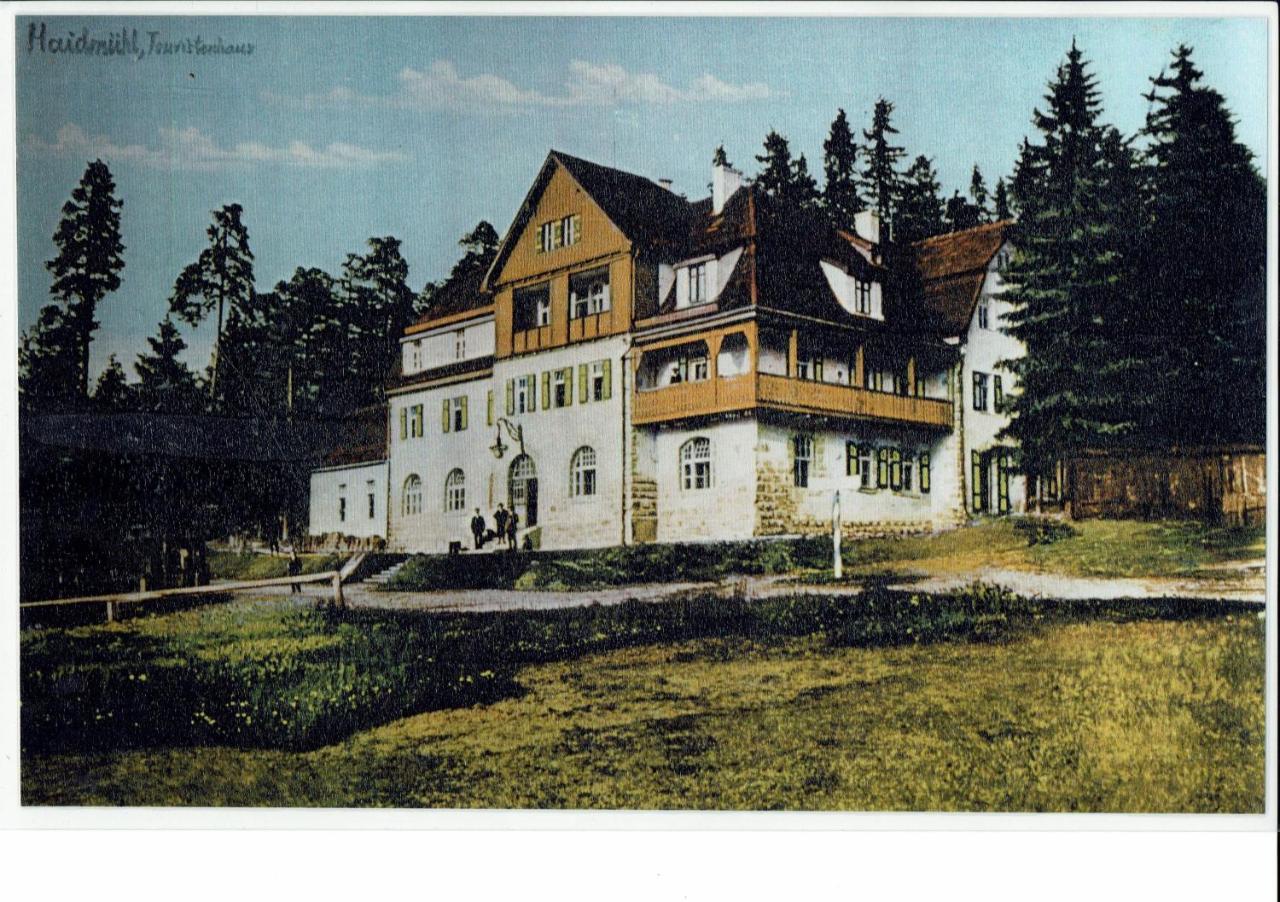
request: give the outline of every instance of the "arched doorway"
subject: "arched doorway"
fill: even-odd
[[[509,507],[518,513],[522,525],[526,527],[537,525],[538,512],[538,483],[535,464],[530,457],[522,454],[512,461],[509,473]]]

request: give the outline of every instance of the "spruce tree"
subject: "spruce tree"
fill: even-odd
[[[1007,187],[1004,178],[998,178],[995,186],[993,202],[994,206],[994,216],[996,221],[1005,221],[1012,217]]]
[[[756,179],[755,183],[764,193],[772,197],[782,198],[787,192],[793,176],[793,163],[787,139],[772,129],[764,139],[763,153],[755,158],[763,167]]]
[[[895,223],[895,240],[904,243],[917,241],[944,232],[943,202],[939,194],[940,187],[931,161],[922,155],[917,157],[903,176]]]
[[[1005,274],[1010,286],[1003,297],[1011,304],[1007,332],[1025,344],[1026,355],[1003,364],[1017,377],[1017,390],[1006,395],[1011,422],[1004,434],[1019,440],[1023,468],[1033,476],[1043,475],[1060,459],[1082,450],[1132,440],[1143,417],[1141,399],[1145,390],[1140,356],[1133,353],[1129,330],[1134,308],[1130,278],[1143,203],[1131,149],[1115,130],[1099,123],[1099,92],[1082,54],[1074,42],[1046,96],[1046,111],[1035,110],[1032,119],[1041,136],[1040,143],[1025,142],[1014,182],[1020,217],[1010,236],[1016,252]]]
[[[202,392],[195,375],[179,357],[187,346],[171,318],[167,316],[160,323],[157,335],[146,339],[151,353],[139,354],[133,367],[139,378],[135,391],[135,399],[139,409],[152,412],[191,414],[201,412],[203,407]]]
[[[213,212],[213,221],[207,229],[208,245],[194,262],[185,267],[176,280],[170,300],[170,311],[191,325],[197,325],[216,307],[217,320],[209,382],[210,395],[216,405],[219,401],[218,381],[221,368],[220,356],[225,319],[229,311],[235,313],[239,322],[243,322],[253,301],[254,289],[253,259],[247,230],[241,220],[243,209],[240,204],[229,204]]]
[[[857,166],[858,149],[843,109],[839,109],[831,125],[829,134],[823,145],[824,185],[822,196],[822,204],[833,224],[838,228],[853,231],[855,214],[864,208],[858,185]]]
[[[944,215],[947,231],[953,232],[972,228],[980,223],[980,213],[977,207],[965,199],[957,189],[946,202]]]
[[[783,196],[792,204],[806,208],[813,208],[819,205],[821,196],[817,188],[816,181],[810,173],[805,155],[801,154],[793,163],[790,182]]]
[[[80,182],[62,209],[62,217],[52,239],[60,252],[45,265],[53,276],[51,292],[65,307],[66,324],[74,333],[76,341],[77,391],[87,400],[89,383],[89,349],[93,334],[100,325],[96,319],[97,305],[105,296],[118,288],[121,282],[119,274],[124,267],[120,229],[120,213],[123,203],[115,197],[115,184],[109,168],[99,159],[88,164]]]
[[[1233,120],[1220,93],[1202,83],[1203,74],[1192,61],[1192,49],[1184,45],[1174,51],[1170,71],[1151,79],[1150,107],[1144,131],[1151,214],[1141,280],[1152,316],[1153,384],[1158,397],[1152,429],[1159,441],[1176,444],[1212,442],[1265,442],[1266,356],[1265,339],[1266,189],[1249,150],[1237,141]]]
[[[107,365],[99,376],[93,394],[93,405],[104,412],[119,412],[131,409],[133,405],[133,387],[128,384],[125,373],[115,354],[110,354]]]
[[[80,360],[78,336],[64,309],[56,304],[49,304],[41,309],[37,320],[21,339],[18,353],[19,375],[19,402],[21,411],[43,413],[64,411],[82,406],[86,399],[79,389]]]
[[[975,209],[974,215],[979,223],[990,221],[988,206],[989,194],[983,177],[979,168],[975,163],[972,172],[969,190],[969,196]]]
[[[867,143],[864,149],[865,164],[862,174],[868,206],[876,211],[880,219],[882,236],[893,234],[893,216],[899,192],[899,181],[898,164],[904,152],[902,147],[891,144],[890,136],[899,133],[892,125],[891,118],[894,105],[882,97],[875,103],[871,129],[862,132]]]

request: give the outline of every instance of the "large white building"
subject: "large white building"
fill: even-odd
[[[819,215],[787,207],[751,186],[726,165],[713,167],[712,197],[693,202],[646,178],[552,151],[537,176],[484,279],[449,285],[428,317],[403,335],[401,376],[389,387],[385,534],[391,549],[433,552],[471,546],[470,521],[478,508],[490,526],[499,504],[518,513],[522,545],[557,548],[798,534],[828,530],[836,491],[849,532],[921,531],[945,528],[976,514],[1017,512],[1025,506],[1023,483],[1010,469],[1012,449],[997,436],[1006,422],[1002,399],[1017,390],[998,363],[1022,351],[1000,328],[1005,309],[998,270],[1007,251],[1004,222],[929,239],[886,259],[874,215],[860,215],[855,234],[833,230]]]

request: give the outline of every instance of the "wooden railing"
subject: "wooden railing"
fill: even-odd
[[[366,556],[361,552],[348,560],[341,569],[248,581],[230,581],[200,586],[87,596],[43,600],[19,603],[21,610],[87,604],[105,604],[108,623],[114,620],[118,605],[133,604],[164,598],[220,594],[278,586],[329,582],[332,586],[334,605],[340,608],[345,607],[342,585],[353,573]]]
[[[747,375],[685,383],[652,390],[640,390],[634,396],[633,423],[646,424],[754,408],[759,406],[800,412],[883,420],[950,429],[952,422],[952,406],[949,400],[895,395],[842,385],[802,380],[767,374]]]

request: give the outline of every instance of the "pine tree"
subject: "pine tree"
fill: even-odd
[[[381,400],[385,381],[393,370],[400,337],[415,318],[416,297],[407,284],[408,265],[400,253],[400,240],[387,236],[368,239],[369,252],[363,255],[348,255],[339,284],[349,339],[348,371],[352,379],[346,384],[347,405],[353,407]]]
[[[135,391],[136,404],[140,410],[167,413],[199,413],[203,409],[202,391],[194,374],[179,357],[187,346],[171,318],[167,316],[160,323],[157,335],[146,339],[152,353],[138,355],[134,369],[139,378]]]
[[[209,244],[194,262],[185,267],[177,279],[170,300],[170,311],[191,325],[196,325],[216,307],[217,320],[209,382],[210,395],[216,405],[219,401],[218,381],[221,368],[220,358],[225,316],[233,313],[240,323],[245,319],[254,295],[253,254],[250,249],[248,232],[241,221],[243,210],[240,204],[229,204],[213,212],[213,222],[207,229]]]
[[[793,163],[790,182],[784,194],[785,198],[791,203],[804,208],[815,208],[819,205],[821,196],[817,188],[816,181],[810,173],[805,155],[801,154]]]
[[[1192,49],[1184,45],[1174,50],[1171,71],[1151,79],[1150,107],[1144,132],[1152,217],[1146,238],[1142,284],[1152,316],[1153,385],[1159,399],[1151,428],[1159,440],[1176,444],[1265,440],[1266,358],[1265,345],[1266,189],[1249,150],[1236,140],[1234,122],[1221,94],[1201,82],[1203,74],[1192,61]]]
[[[771,129],[764,140],[763,153],[754,158],[764,166],[756,179],[756,185],[767,195],[779,198],[784,197],[788,192],[793,175],[794,167],[787,139]]]
[[[1017,252],[1005,273],[1011,286],[1003,297],[1012,305],[1007,332],[1025,344],[1026,355],[1003,364],[1017,376],[1018,391],[1006,395],[1012,420],[1005,434],[1019,440],[1024,470],[1038,477],[1061,458],[1084,449],[1131,440],[1143,417],[1141,359],[1133,353],[1130,327],[1134,308],[1130,278],[1143,203],[1131,149],[1115,130],[1099,123],[1100,102],[1096,82],[1074,41],[1046,96],[1047,111],[1032,114],[1043,143],[1025,142],[1015,178],[1015,194],[1021,213],[1010,238]]]
[[[50,292],[66,307],[66,323],[76,336],[77,374],[77,391],[87,400],[89,381],[89,349],[93,334],[101,324],[96,320],[97,304],[108,294],[116,290],[121,282],[119,274],[124,267],[120,229],[120,213],[123,203],[114,196],[115,184],[109,168],[100,160],[89,163],[79,184],[62,209],[62,218],[53,237],[60,253],[45,265],[54,276]]]
[[[944,215],[947,231],[952,232],[968,229],[980,224],[980,213],[977,207],[966,200],[957,190],[946,202]]]
[[[983,177],[978,166],[975,164],[972,171],[969,193],[975,212],[974,214],[978,223],[989,222],[990,218],[988,207],[989,194]]]
[[[940,187],[931,161],[922,155],[917,157],[904,174],[895,222],[895,239],[903,243],[911,243],[945,231],[943,217],[943,202],[939,194]]]
[[[871,129],[862,133],[867,144],[864,148],[865,165],[862,174],[868,206],[876,211],[880,219],[882,235],[893,234],[893,215],[899,192],[899,175],[897,167],[904,152],[903,148],[890,144],[890,136],[898,133],[890,121],[894,105],[881,97],[875,104]]]
[[[85,397],[79,390],[80,357],[78,335],[62,307],[56,304],[49,304],[42,308],[37,320],[22,337],[19,348],[19,400],[21,410],[29,412],[57,412],[76,408],[84,403]]]
[[[1002,221],[1009,220],[1012,216],[1007,187],[1003,177],[998,177],[994,191],[994,216],[996,221]]]
[[[102,411],[115,412],[130,410],[133,405],[133,387],[128,384],[124,370],[115,354],[110,354],[106,368],[99,376],[93,394],[93,404]]]
[[[829,134],[823,146],[824,156],[823,160],[825,181],[822,197],[823,206],[832,222],[837,228],[853,231],[855,214],[864,208],[858,185],[857,164],[858,149],[843,109],[839,109],[831,125]]]

